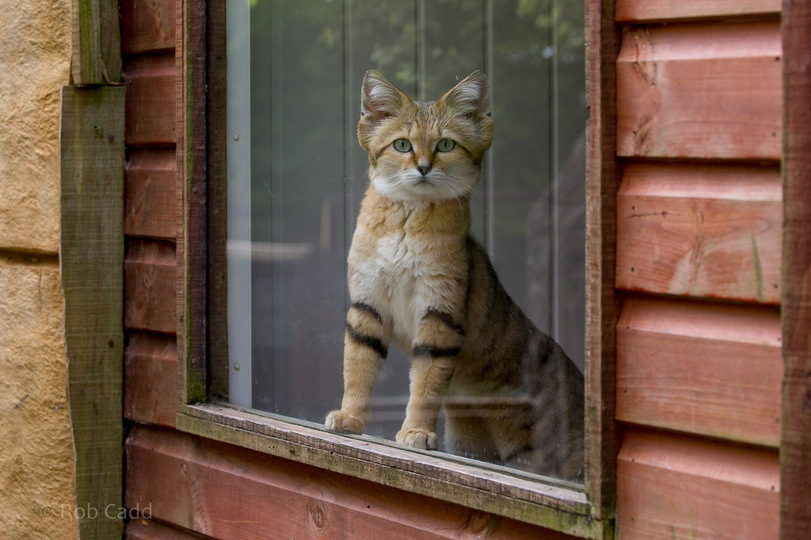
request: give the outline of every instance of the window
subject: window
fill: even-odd
[[[585,189],[584,170],[585,91],[583,57],[582,5],[574,1],[554,7],[548,2],[484,2],[480,0],[437,2],[297,2],[258,0],[249,5],[237,1],[229,12],[228,145],[229,181],[229,400],[244,406],[317,422],[341,403],[344,322],[349,305],[346,283],[346,258],[360,202],[368,182],[366,153],[357,143],[361,80],[366,69],[376,69],[418,100],[433,100],[475,69],[484,68],[491,79],[496,134],[473,205],[473,233],[486,245],[505,287],[538,327],[555,336],[583,370]],[[408,393],[408,360],[393,353],[379,377],[367,432],[391,439],[401,424]]]
[[[227,55],[227,76],[217,70],[219,56],[209,51],[208,249],[209,367],[205,374],[190,351],[197,336],[185,335],[187,377],[178,428],[450,500],[469,489],[483,497],[469,504],[550,526],[550,513],[566,512],[569,520],[556,528],[596,537],[602,525],[593,520],[610,514],[610,502],[601,501],[612,480],[586,478],[586,491],[574,485],[544,482],[496,466],[482,477],[479,464],[460,458],[437,459],[438,453],[412,453],[378,439],[346,437],[321,430],[324,414],[341,404],[343,332],[347,309],[346,256],[366,182],[367,159],[355,136],[363,72],[375,68],[414,98],[432,100],[475,69],[484,69],[491,82],[496,133],[473,204],[473,234],[487,247],[503,285],[539,328],[553,335],[582,370],[600,372],[584,363],[585,138],[586,108],[582,3],[566,0],[467,1],[425,2],[234,0],[227,2],[227,33],[209,20],[212,48]],[[376,388],[373,418],[365,433],[390,440],[401,423],[407,394],[407,359],[395,357],[392,349]],[[590,312],[597,330],[590,342],[599,343],[614,314],[598,307]],[[603,441],[591,468],[599,473],[612,454],[612,445]],[[193,405],[200,393],[190,388],[206,376],[210,405]],[[595,408],[589,418],[600,438],[609,409]],[[608,290],[612,275],[596,275],[596,290]],[[218,174],[218,156],[227,151],[227,174]],[[613,189],[597,181],[591,197]],[[227,297],[217,278],[227,268]],[[227,345],[220,324],[227,312]],[[195,294],[189,284],[184,291],[187,304]],[[393,467],[410,474],[383,475]],[[200,61],[186,50],[186,64]],[[596,352],[611,356],[605,342]],[[526,505],[540,510],[527,518]],[[192,236],[193,218],[184,229]],[[227,225],[217,220],[226,211]],[[196,272],[189,261],[185,273]],[[610,179],[611,167],[600,172]]]

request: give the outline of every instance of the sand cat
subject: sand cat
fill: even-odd
[[[328,414],[326,428],[362,434],[369,418],[369,400],[391,341],[410,355],[410,394],[403,426],[396,436],[397,443],[419,449],[438,449],[436,422],[443,401],[446,415],[445,451],[561,478],[576,479],[583,468],[583,375],[554,340],[536,328],[505,292],[483,248],[469,235],[469,199],[480,178],[483,157],[493,138],[488,79],[480,70],[471,74],[434,103],[415,102],[376,71],[368,71],[362,83],[362,111],[358,126],[359,144],[368,152],[370,184],[363,200],[348,259],[348,278],[351,303],[345,327],[344,390],[341,408]]]

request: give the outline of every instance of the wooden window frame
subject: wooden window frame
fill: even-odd
[[[811,131],[808,126],[811,119],[811,73],[807,67],[811,58],[811,36],[808,31],[811,24],[811,7],[808,3],[783,0],[782,8],[783,70],[783,158],[781,163],[783,182],[783,282],[781,303],[783,355],[785,369],[782,398],[780,450],[780,537],[785,539],[800,538],[807,534],[811,518],[811,487],[807,480],[811,474],[811,398],[811,270],[811,166]]]
[[[586,472],[584,485],[534,480],[505,467],[487,466],[464,458],[410,450],[367,436],[354,436],[327,432],[314,424],[215,402],[210,396],[227,393],[227,351],[225,310],[208,307],[226,305],[225,60],[225,3],[202,0],[178,1],[179,44],[176,128],[178,136],[178,310],[179,406],[175,426],[182,431],[492,513],[584,538],[609,538],[613,536],[618,431],[614,420],[615,382],[615,328],[618,310],[614,291],[615,205],[619,177],[614,134],[615,86],[614,69],[618,46],[612,1],[586,0],[587,90],[590,115],[587,146],[586,345]]]

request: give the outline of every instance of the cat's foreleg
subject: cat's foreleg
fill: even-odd
[[[362,434],[370,416],[369,403],[378,374],[387,355],[388,337],[383,324],[383,319],[379,312],[367,304],[357,302],[352,304],[348,313],[345,334],[343,371],[344,381],[344,393],[340,410],[329,412],[324,425],[328,429]]]
[[[438,414],[441,404],[441,396],[447,386],[452,375],[455,364],[455,358],[419,358],[413,358],[410,372],[411,384],[411,390],[406,412],[406,418],[401,429],[396,435],[396,441],[400,444],[415,448],[433,450],[438,448],[438,440],[435,432]]]
[[[464,332],[451,315],[437,310],[429,309],[421,321],[413,349],[410,376],[410,396],[402,429],[396,435],[396,442],[411,447],[425,449],[437,449],[436,423],[442,397],[447,389],[453,374],[464,337]]]

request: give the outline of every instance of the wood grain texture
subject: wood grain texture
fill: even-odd
[[[124,344],[122,317],[123,285],[121,270],[124,255],[123,214],[124,109],[125,93],[123,87],[101,87],[91,88],[63,87],[61,96],[62,102],[60,139],[60,268],[64,299],[64,326],[67,360],[67,389],[75,453],[75,508],[104,508],[109,504],[121,507],[123,422],[121,412],[122,390],[121,360]],[[122,522],[104,515],[92,520],[88,512],[77,520],[81,537],[120,538]]]
[[[124,78],[127,90],[127,103],[126,142],[131,147],[174,146],[176,139],[174,116],[175,112],[175,73],[174,54],[155,54],[135,57],[126,64]]]
[[[125,538],[128,540],[190,540],[204,538],[212,538],[195,533],[191,533],[150,519],[143,519],[139,518],[128,521],[125,530]]]
[[[180,375],[180,398],[183,403],[202,402],[207,401],[207,290],[207,104],[207,21],[205,0],[178,1],[176,12],[176,57],[175,116],[177,139],[177,207],[178,224],[177,255],[178,351]]]
[[[176,200],[176,188],[175,153],[168,148],[133,151],[128,160],[125,173],[126,189],[125,214],[125,233],[130,236],[144,237],[168,240],[175,240],[177,235]]]
[[[207,244],[208,279],[207,283],[208,319],[209,399],[227,399],[229,388],[227,322],[227,295],[228,291],[226,246],[227,242],[227,143],[226,138],[227,92],[225,3],[209,3],[208,10],[208,59],[207,76],[208,80],[207,129],[207,213],[208,217]]]
[[[118,17],[118,0],[72,0],[72,56],[71,67],[72,85],[113,85],[120,84],[122,68],[121,53],[121,42]]]
[[[177,326],[176,315],[176,277],[177,271],[174,244],[165,242],[149,241],[130,239],[124,265],[124,281],[125,289],[124,322],[128,329],[137,330],[144,330],[175,335]]]
[[[129,55],[149,53],[174,49],[175,43],[175,6],[176,0],[129,0],[121,2],[122,44],[123,53]]]
[[[137,422],[174,427],[178,405],[177,356],[177,344],[174,336],[136,332],[132,332],[129,337],[128,344],[124,357],[124,418]]]
[[[487,534],[487,538],[517,538],[538,537],[559,539],[571,537],[479,511],[371,483],[301,464],[292,466],[289,461],[244,449],[176,433],[136,427],[131,431],[126,443],[127,476],[126,503],[129,507],[150,507],[154,519],[177,524],[193,531],[220,538],[253,538],[320,537],[373,538],[383,535],[387,538],[454,538]]]
[[[734,446],[681,436],[626,430],[623,446],[618,457],[618,536],[623,539],[646,538],[690,539],[694,538],[755,539],[776,538],[779,526],[779,469],[777,452],[743,446]]]
[[[780,25],[777,21],[760,23],[671,25],[651,27],[625,27],[622,48],[617,61],[617,151],[619,156],[709,159],[780,159],[782,150],[782,128],[781,105],[782,95]]]
[[[692,0],[688,2],[681,0],[616,0],[616,20],[622,22],[643,22],[666,21],[701,18],[747,16],[773,14],[779,14],[781,7],[781,0]]]
[[[633,298],[624,302],[618,325],[617,419],[626,422],[775,447],[779,444],[780,422],[780,401],[783,366],[781,357],[780,316],[777,309]]]
[[[786,1],[784,5],[783,30],[783,44],[785,55],[783,78],[785,91],[784,114],[785,131],[783,168],[785,233],[783,237],[784,247],[783,337],[786,372],[783,393],[783,419],[781,438],[781,527],[780,536],[785,539],[800,538],[807,535],[811,527],[811,421],[811,129],[811,31],[811,7],[808,2]]]
[[[782,233],[780,176],[777,168],[760,168],[693,166],[629,165],[625,169],[618,199],[617,287],[628,290],[698,297],[722,298],[772,304],[779,304],[781,293],[781,237]]]
[[[346,435],[324,431],[322,427],[306,422],[294,422],[286,418],[215,405],[181,406],[177,418],[178,429],[196,435],[339,473],[421,495],[456,503],[462,501],[469,507],[517,519],[585,538],[605,538],[604,524],[588,518],[589,507],[580,485],[535,477],[517,476],[514,470],[492,466],[484,469],[479,462],[433,452],[415,452],[376,438]]]
[[[586,209],[586,406],[586,488],[594,517],[610,523],[614,515],[615,493],[615,463],[620,437],[614,415],[616,384],[616,344],[615,327],[618,313],[615,289],[616,215],[616,195],[619,184],[619,166],[616,156],[616,62],[619,46],[619,35],[613,19],[614,1],[589,0],[586,4],[587,74],[587,92],[590,116],[587,128]]]

